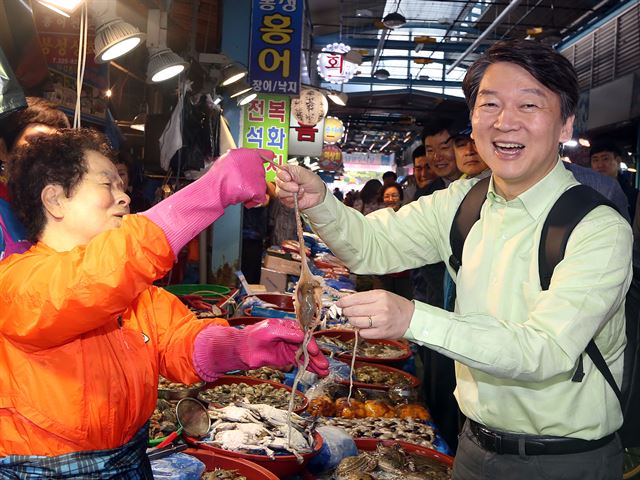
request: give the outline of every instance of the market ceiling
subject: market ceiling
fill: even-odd
[[[350,136],[343,146],[347,149],[366,149],[373,138],[391,140],[388,151],[400,152],[405,144],[407,130],[417,134],[430,116],[437,115],[457,117],[466,110],[459,88],[466,69],[484,49],[499,39],[528,38],[554,45],[575,35],[625,2],[616,0],[561,0],[495,1],[359,0],[307,0],[313,32],[312,50],[316,53],[329,43],[343,42],[364,55],[360,73],[342,88],[350,96],[346,107],[331,106],[330,113],[349,123]],[[401,14],[406,20],[405,24],[394,29],[385,28],[381,21],[387,15],[394,12]],[[389,72],[389,79],[379,79],[372,75],[381,68]],[[473,51],[466,52],[473,45]],[[459,65],[449,71],[459,61]]]
[[[465,105],[458,88],[468,65],[491,43],[502,38],[530,38],[552,44],[565,40],[585,29],[594,21],[631,0],[563,0],[477,1],[455,0],[443,1],[409,0],[303,0],[308,14],[311,38],[309,46],[310,64],[316,63],[314,54],[327,44],[339,41],[351,46],[364,56],[358,73],[348,84],[342,87],[349,97],[345,108],[331,104],[330,113],[348,122],[349,138],[342,146],[346,149],[368,149],[374,138],[378,146],[387,144],[387,151],[401,152],[409,144],[407,131],[417,136],[426,120],[434,114],[457,117],[465,114]],[[121,0],[119,4],[123,18],[145,30],[147,9],[166,9],[169,13],[168,46],[178,53],[219,51],[223,0]],[[111,83],[121,95],[114,95],[112,102],[117,119],[132,118],[139,111],[141,102],[149,93],[144,81],[147,49],[139,49],[116,63],[111,70]],[[389,13],[401,14],[407,22],[394,29],[386,28],[381,21]],[[388,70],[389,79],[373,78],[372,73],[379,69]],[[153,87],[166,94],[170,86]],[[477,41],[473,51],[464,53]],[[313,84],[321,79],[312,78]]]

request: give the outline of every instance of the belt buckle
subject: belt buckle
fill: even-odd
[[[498,454],[503,454],[502,441],[502,436],[484,427],[480,427],[484,437],[486,438],[487,442],[486,448],[493,451]]]

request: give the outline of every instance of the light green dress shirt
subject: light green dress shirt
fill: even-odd
[[[515,199],[507,201],[495,192],[492,179],[479,220],[470,231],[463,250],[462,266],[457,275],[447,266],[457,285],[458,296],[454,313],[415,301],[415,311],[405,337],[421,345],[425,345],[456,360],[457,398],[462,412],[471,419],[492,428],[509,432],[597,439],[616,431],[622,424],[621,410],[615,394],[588,357],[584,355],[585,378],[579,383],[570,381],[579,357],[594,336],[617,382],[621,382],[625,341],[624,298],[631,280],[632,235],[628,222],[609,207],[598,207],[588,214],[571,234],[563,261],[556,266],[549,290],[541,292],[537,254],[542,226],[550,209],[562,192],[579,183],[559,162],[545,178]],[[456,181],[445,189],[406,205],[397,212],[386,208],[365,217],[340,203],[328,192],[321,204],[304,212],[316,231],[338,257],[355,273],[380,274],[400,271],[449,259],[450,254],[449,233],[455,212],[465,195],[477,179]]]

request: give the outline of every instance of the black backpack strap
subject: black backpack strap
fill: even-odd
[[[462,257],[462,253],[465,241],[472,227],[479,219],[482,206],[486,199],[490,178],[491,177],[487,177],[476,183],[467,193],[456,211],[450,231],[450,242],[452,253],[449,259],[450,266],[457,272],[461,266]]]
[[[598,206],[607,205],[616,210],[614,205],[598,192],[586,185],[578,185],[564,192],[558,199],[550,211],[543,226],[539,247],[539,274],[542,290],[548,290],[555,266],[564,258],[567,243],[572,231],[588,213]],[[585,350],[594,364],[605,378],[620,400],[621,396],[620,391],[607,364],[592,338]],[[572,378],[573,382],[581,382],[584,376],[584,372],[582,356],[580,356],[576,370]]]

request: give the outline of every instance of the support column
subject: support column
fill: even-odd
[[[213,238],[212,247],[212,263],[211,267],[213,282],[226,285],[236,284],[235,273],[240,267],[242,236],[242,205],[235,205],[225,209],[224,215],[217,220],[212,227]],[[222,0],[222,37],[221,52],[248,67],[251,9],[251,0]],[[224,115],[229,123],[231,133],[237,144],[239,144],[241,112],[234,99],[230,100],[226,99],[223,105]]]

